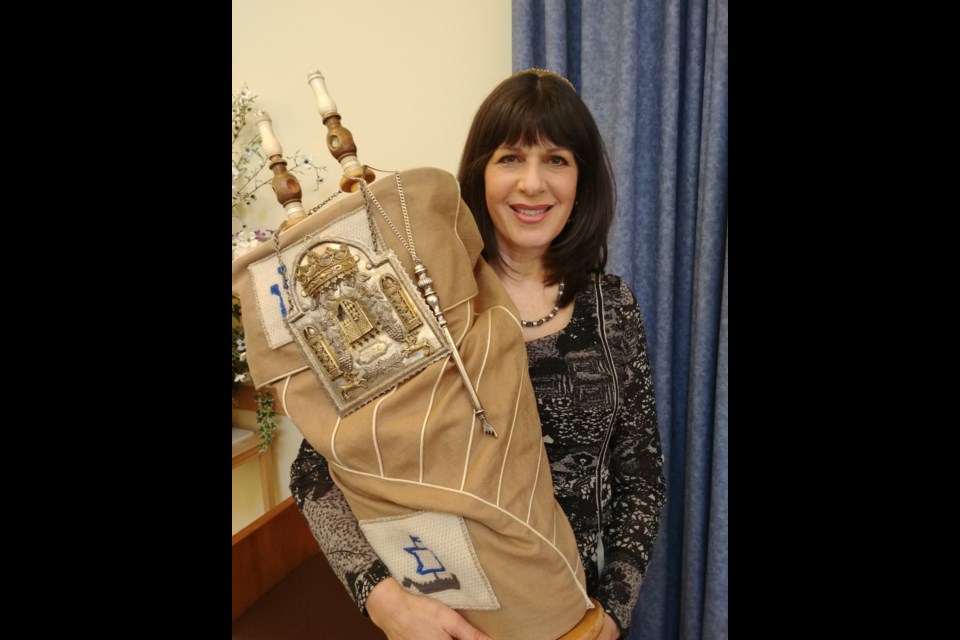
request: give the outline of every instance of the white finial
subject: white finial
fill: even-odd
[[[266,153],[268,158],[277,155],[282,155],[282,149],[272,130],[272,121],[269,115],[263,111],[258,111],[254,120],[260,132],[262,148]]]
[[[313,72],[308,75],[308,82],[313,89],[315,93],[320,114],[324,118],[329,114],[337,111],[337,107],[333,100],[326,89],[324,76],[319,70]]]

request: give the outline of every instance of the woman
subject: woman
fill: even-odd
[[[571,522],[586,572],[588,594],[602,603],[605,613],[602,640],[625,637],[657,533],[665,491],[652,381],[642,320],[634,295],[619,277],[603,274],[607,251],[606,239],[615,210],[613,178],[600,134],[588,109],[567,80],[551,72],[532,69],[515,74],[500,84],[481,105],[469,132],[458,174],[462,197],[474,215],[484,240],[484,255],[519,310],[556,498]],[[334,569],[360,607],[392,638],[485,638],[453,610],[436,601],[404,591],[368,545],[340,491],[331,481],[326,461],[305,441],[291,471],[291,490]]]

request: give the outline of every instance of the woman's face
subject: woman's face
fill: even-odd
[[[494,225],[500,251],[515,257],[542,256],[567,223],[575,202],[578,174],[578,168],[572,151],[543,139],[539,144],[524,147],[502,145],[495,151],[486,166],[484,176],[487,207]]]

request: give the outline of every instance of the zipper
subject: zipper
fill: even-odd
[[[596,306],[596,315],[598,323],[598,332],[606,361],[608,365],[612,379],[613,393],[613,409],[605,437],[600,452],[596,472],[596,484],[595,491],[597,511],[597,522],[598,544],[602,545],[602,534],[603,528],[601,496],[602,467],[612,434],[614,425],[620,406],[620,395],[619,382],[612,354],[607,339],[604,315],[603,295],[600,282],[600,274],[595,274]],[[604,559],[606,554],[604,549]]]

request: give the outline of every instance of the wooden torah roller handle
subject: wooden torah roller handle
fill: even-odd
[[[358,187],[356,179],[362,177],[368,184],[376,179],[373,171],[362,166],[357,158],[357,148],[351,132],[341,124],[341,116],[337,111],[337,107],[326,89],[324,77],[319,70],[308,74],[308,82],[315,92],[319,112],[325,125],[328,129],[326,140],[329,151],[341,165],[344,174],[339,181],[339,186],[344,193],[356,191]]]
[[[261,145],[269,160],[269,167],[274,174],[271,184],[279,203],[284,207],[286,214],[286,219],[281,227],[281,231],[305,219],[307,215],[302,204],[302,191],[298,180],[287,168],[287,161],[283,158],[282,149],[273,132],[271,118],[265,111],[258,111],[255,119],[261,138]]]

